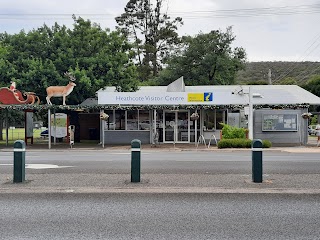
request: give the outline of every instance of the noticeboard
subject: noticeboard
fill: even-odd
[[[297,114],[264,114],[263,117],[262,127],[262,131],[298,131],[298,121],[297,123],[298,118]]]

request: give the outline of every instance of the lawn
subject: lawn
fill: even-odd
[[[23,128],[17,128],[13,129],[8,129],[8,141],[23,140],[24,140],[25,136],[25,129]],[[40,138],[40,133],[44,130],[38,129],[34,129],[33,133],[33,137],[36,138]],[[6,139],[6,129],[3,129],[2,134],[4,142]]]

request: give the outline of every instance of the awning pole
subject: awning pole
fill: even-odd
[[[48,148],[51,149],[51,111],[52,110],[48,109]]]

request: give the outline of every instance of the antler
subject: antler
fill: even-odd
[[[68,72],[65,72],[64,75],[68,77],[70,80],[70,81],[74,81],[77,79],[75,77]]]

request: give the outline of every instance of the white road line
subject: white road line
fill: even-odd
[[[65,168],[74,167],[72,166],[62,166],[51,164],[26,164],[25,168],[26,167],[28,169],[50,169]],[[13,164],[0,164],[2,166],[13,166]]]

